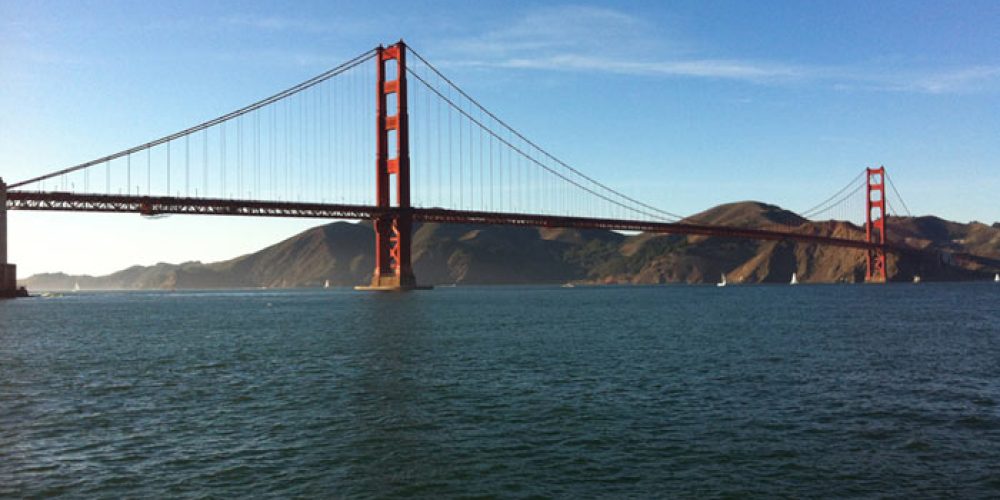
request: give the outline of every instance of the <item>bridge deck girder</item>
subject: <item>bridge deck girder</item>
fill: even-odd
[[[66,192],[9,191],[6,208],[13,210],[118,213],[136,213],[149,216],[172,214],[341,219],[353,220],[370,219],[389,214],[400,209],[361,205],[311,203],[130,195],[85,194]],[[687,223],[577,217],[535,214],[487,212],[431,208],[407,208],[415,221],[456,224],[477,224],[611,230],[711,236],[761,240],[786,240],[866,250],[880,248],[890,251],[900,250],[891,245],[877,245],[864,241],[779,230],[741,228]]]

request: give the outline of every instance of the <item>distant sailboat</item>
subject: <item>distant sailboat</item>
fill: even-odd
[[[77,282],[76,282],[73,289],[74,292],[79,292],[81,289],[80,284]]]
[[[799,282],[797,278],[797,274],[795,273],[793,273],[790,281],[790,285],[795,285],[799,284]]]
[[[327,280],[325,280],[323,288],[326,289],[330,288],[330,282],[327,278]]]
[[[717,287],[725,287],[727,284],[727,282],[725,274],[721,274],[721,280],[718,284],[717,282]]]
[[[919,284],[921,281],[921,277],[918,275],[914,275],[913,279],[913,283],[915,284]]]
[[[1000,273],[998,273],[995,275],[994,282],[996,283],[1000,283]]]

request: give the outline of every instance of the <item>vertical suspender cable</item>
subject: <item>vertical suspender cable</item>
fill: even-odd
[[[484,153],[484,139],[483,134],[484,132],[482,127],[477,127],[479,134],[479,140],[478,144],[479,148],[479,174],[480,196],[480,204],[481,210],[486,210],[485,195],[485,180],[484,172],[485,168]],[[480,113],[480,122],[482,122],[482,113]]]
[[[494,150],[493,145],[494,141],[492,135],[490,135],[489,142],[489,177],[487,181],[489,189],[489,195],[490,199],[489,206],[489,211],[496,211],[494,196],[494,191],[495,187],[494,180]]]
[[[209,197],[209,182],[208,178],[209,174],[208,159],[208,129],[205,129],[202,134],[203,150],[202,166],[203,186],[203,191],[202,196]]]
[[[443,204],[441,193],[443,182],[442,173],[443,167],[442,144],[442,125],[441,127],[442,118],[440,100],[435,99],[436,115],[436,131],[435,135],[437,139],[437,164],[436,168],[437,178],[436,188],[435,205],[439,206]]]
[[[219,144],[218,148],[219,162],[219,169],[218,173],[219,185],[218,189],[220,198],[227,198],[228,195],[226,183],[227,179],[226,172],[226,132],[225,121],[219,125]]]

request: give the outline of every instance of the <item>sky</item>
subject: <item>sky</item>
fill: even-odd
[[[377,10],[370,2],[0,1],[0,177],[15,182],[143,143],[230,111],[305,80],[379,44],[404,39],[490,109],[572,166],[630,195],[673,213],[690,214],[724,202],[755,199],[802,211],[836,191],[866,166],[885,165],[912,212],[962,221],[1000,222],[1000,3],[994,1],[682,2],[465,2],[383,1]],[[154,221],[131,215],[14,212],[9,215],[9,254],[21,277],[40,272],[105,273],[140,263],[222,260],[252,252],[322,221],[176,216]]]

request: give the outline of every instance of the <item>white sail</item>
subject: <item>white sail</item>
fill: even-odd
[[[721,281],[718,283],[717,284],[718,287],[723,287],[727,285],[727,282],[725,274],[721,274]]]
[[[76,282],[73,289],[74,292],[77,292],[81,290],[80,284],[77,282]]]
[[[1000,273],[998,273],[995,275],[994,282],[999,283],[1000,283]]]
[[[790,282],[791,285],[797,285],[799,282],[797,278],[797,274],[793,272]]]
[[[324,284],[324,288],[330,288],[330,282],[329,280],[325,280]]]

